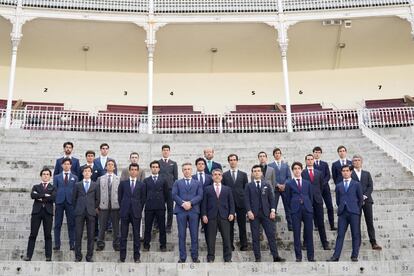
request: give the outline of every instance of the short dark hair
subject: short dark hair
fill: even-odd
[[[319,146],[315,146],[312,151],[314,153],[316,151],[320,151],[322,153],[323,152],[321,147]]]
[[[227,159],[229,162],[231,157],[235,157],[237,161],[239,160],[238,155],[233,153],[231,154],[229,154],[227,158]]]
[[[49,175],[52,176],[52,173],[50,169],[46,167],[44,167],[40,172],[40,176],[42,176],[43,172],[49,172]]]
[[[132,155],[137,155],[139,158],[139,154],[136,152],[131,152],[129,156],[131,159]]]
[[[107,163],[111,163],[110,162],[114,164],[115,166],[115,160],[111,159],[108,159],[106,162],[105,167],[109,164]]]
[[[92,172],[93,170],[91,166],[87,165],[83,167],[82,170],[82,175],[84,171],[88,169],[89,169],[92,174]]]
[[[339,152],[339,150],[344,149],[346,150],[344,151],[347,151],[346,147],[342,145],[340,145],[339,147],[338,145],[337,152]]]
[[[263,151],[260,151],[258,154],[258,159],[261,153],[262,155],[262,153],[265,154],[266,158],[267,157],[267,153]]]
[[[280,148],[275,148],[272,153],[274,156],[275,154],[275,153],[279,151],[282,155],[282,152]]]
[[[157,164],[159,168],[160,166],[160,162],[157,160],[155,160],[150,163],[150,168],[151,168],[153,164]]]
[[[341,167],[341,173],[344,168],[349,168],[350,171],[353,171],[354,169],[353,165],[347,164],[343,165]]]
[[[65,142],[63,145],[63,149],[64,148],[68,145],[70,145],[73,149],[74,146],[72,142],[68,141],[69,142]]]
[[[170,146],[166,144],[162,145],[161,151],[162,150],[166,148],[170,149]]]
[[[86,151],[85,156],[86,158],[89,154],[93,154],[91,155],[95,156],[95,152],[91,150],[87,150],[89,151]]]
[[[71,158],[65,158],[63,159],[61,164],[64,164],[65,162],[69,162],[72,166],[72,162]]]
[[[254,165],[253,165],[251,169],[251,171],[252,173],[255,168],[260,168],[261,170],[261,166],[258,164]]]
[[[106,146],[107,148],[108,146],[108,150],[110,148],[108,144],[107,143],[103,143],[100,145],[100,149],[101,149]]]
[[[291,169],[293,172],[294,167],[297,166],[299,166],[302,170],[303,168],[303,164],[300,162],[296,161],[291,165]]]
[[[195,164],[197,167],[198,162],[202,161],[203,162],[204,162],[205,167],[207,165],[205,159],[201,157],[200,157],[195,160]]]
[[[314,156],[311,154],[307,154],[305,157],[305,162],[307,159],[307,157],[312,157],[314,160]]]
[[[131,170],[132,167],[136,167],[138,171],[139,169],[139,165],[134,163],[131,163],[128,168],[128,170]]]

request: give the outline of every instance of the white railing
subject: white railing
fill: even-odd
[[[152,5],[154,13],[165,14],[212,13],[251,13],[278,12],[278,0],[21,0],[23,7],[27,7],[57,9],[82,10],[99,11],[141,13],[148,13],[150,9]],[[368,7],[410,5],[410,0],[281,0],[283,11],[288,12],[319,10],[355,8]],[[12,5],[17,6],[18,0],[0,0],[0,5]]]
[[[414,159],[405,153],[386,139],[375,132],[367,126],[361,123],[360,127],[363,134],[365,136],[368,138],[385,152],[393,158],[404,167],[412,173],[414,174]]]
[[[11,128],[17,128],[39,130],[102,131],[107,132],[122,132],[147,133],[148,116],[144,114],[109,113],[105,112],[93,113],[82,111],[63,110],[63,106],[33,105],[27,107],[23,110],[12,110]],[[241,133],[264,132],[274,133],[287,131],[287,119],[285,113],[268,112],[270,113],[243,113],[209,114],[196,113],[188,114],[153,114],[153,133]],[[355,129],[361,126],[371,127],[389,127],[414,126],[414,107],[402,107],[400,108],[384,108],[353,110],[337,110],[310,112],[292,113],[293,131],[299,131],[338,130]],[[0,111],[1,121],[4,126],[5,109]]]

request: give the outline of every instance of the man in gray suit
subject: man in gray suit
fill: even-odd
[[[262,151],[258,153],[258,158],[259,162],[262,172],[262,179],[266,181],[273,189],[275,189],[276,181],[276,176],[275,172],[273,168],[267,165],[268,158],[266,152]],[[251,176],[251,181],[253,181],[254,180],[253,173]]]
[[[86,165],[83,170],[83,181],[77,182],[74,189],[73,196],[73,205],[75,209],[75,262],[80,262],[82,258],[81,248],[83,231],[86,222],[87,227],[87,249],[86,262],[92,262],[94,246],[95,217],[98,211],[97,209],[99,205],[99,192],[96,183],[91,180],[92,168]]]
[[[129,180],[130,177],[129,172],[129,165],[123,169],[121,174],[120,181],[122,181]],[[136,152],[131,152],[129,160],[130,160],[130,164],[138,164],[139,158],[139,154]],[[139,169],[137,179],[142,182],[145,178],[145,172],[141,169]]]
[[[276,208],[277,208],[280,196],[282,197],[283,207],[284,205],[285,214],[289,231],[293,230],[292,226],[292,222],[290,212],[290,207],[288,203],[287,204],[287,199],[285,193],[285,187],[287,182],[292,178],[291,174],[291,170],[287,162],[282,159],[282,153],[280,148],[275,148],[273,151],[274,161],[267,165],[275,170],[276,177],[275,194]]]
[[[159,161],[160,165],[160,170],[159,174],[164,176],[167,179],[169,191],[169,196],[172,195],[172,188],[174,183],[178,178],[178,167],[176,162],[170,159],[170,145],[162,145],[162,157]],[[172,224],[173,218],[173,200],[172,196],[167,197],[167,215],[166,232],[171,233]]]
[[[112,223],[113,243],[113,247],[115,251],[119,251],[120,242],[119,237],[119,212],[118,191],[118,187],[120,182],[120,178],[114,172],[115,168],[115,164],[112,160],[108,160],[106,164],[106,169],[107,173],[97,179],[97,183],[99,192],[99,213],[98,217],[99,221],[99,232],[97,244],[97,251],[102,251],[105,247],[105,233],[109,219]]]

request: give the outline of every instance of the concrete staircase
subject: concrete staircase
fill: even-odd
[[[375,131],[385,138],[404,152],[413,158],[414,158],[414,137],[413,139],[414,133],[414,127],[406,127],[402,128],[378,128],[374,129]]]
[[[375,146],[357,130],[343,131],[307,132],[288,134],[249,134],[142,135],[103,133],[60,132],[11,130],[6,133],[0,131],[0,222],[0,275],[182,275],[224,275],[230,273],[234,275],[302,275],[306,273],[316,275],[414,275],[414,267],[412,263],[414,252],[414,177]],[[32,262],[22,262],[21,257],[25,254],[30,228],[30,214],[32,202],[29,193],[31,186],[38,182],[38,173],[43,166],[53,167],[56,157],[61,156],[62,144],[66,141],[73,141],[75,145],[75,155],[84,163],[83,153],[90,148],[98,151],[100,143],[107,142],[110,146],[110,156],[116,159],[120,168],[127,165],[130,151],[140,152],[140,164],[146,171],[150,161],[160,158],[161,144],[171,145],[172,158],[180,164],[186,161],[194,162],[197,157],[202,156],[203,147],[212,146],[216,152],[216,160],[227,167],[227,154],[238,153],[241,169],[249,172],[252,165],[257,162],[257,153],[262,150],[267,152],[271,161],[272,149],[276,146],[280,147],[287,162],[303,161],[306,154],[311,152],[312,148],[318,144],[324,151],[323,159],[331,162],[337,159],[336,149],[339,144],[346,145],[350,157],[357,152],[364,157],[364,167],[371,171],[374,181],[374,221],[378,243],[383,246],[383,251],[373,251],[369,245],[364,219],[362,225],[362,244],[358,263],[349,262],[351,248],[350,233],[348,233],[340,263],[326,263],[325,260],[332,255],[332,251],[323,251],[318,234],[314,232],[315,255],[316,263],[294,263],[293,242],[293,233],[287,231],[282,202],[278,207],[278,243],[280,254],[289,261],[283,264],[272,263],[267,247],[267,241],[262,242],[263,263],[254,263],[253,251],[241,252],[237,249],[233,253],[233,263],[221,263],[222,252],[221,239],[218,234],[216,253],[216,263],[206,263],[206,247],[203,234],[199,235],[201,264],[177,264],[178,256],[178,243],[177,232],[174,219],[173,233],[167,236],[167,252],[163,253],[159,252],[158,235],[154,237],[150,252],[142,252],[140,264],[131,263],[117,264],[119,255],[111,249],[110,234],[105,250],[94,254],[94,263],[74,263],[74,253],[68,250],[66,224],[62,229],[62,251],[53,253],[53,262],[49,263],[44,262],[43,243],[43,234],[41,229]],[[327,228],[327,235],[332,248],[337,234]],[[128,245],[128,258],[132,258],[132,241]],[[248,224],[248,234],[250,242],[250,228]],[[86,250],[86,242],[82,249]]]

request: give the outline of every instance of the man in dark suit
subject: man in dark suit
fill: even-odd
[[[160,175],[162,175],[167,179],[169,190],[170,195],[172,192],[173,183],[178,179],[178,166],[176,162],[170,159],[170,145],[162,145],[162,158],[159,160],[160,164]],[[166,232],[171,233],[172,224],[173,218],[173,208],[174,206],[172,196],[169,196],[167,200],[167,213]]]
[[[337,153],[338,153],[340,159],[332,163],[332,170],[331,168],[332,173],[332,177],[334,181],[335,184],[342,182],[343,178],[341,168],[345,165],[352,165],[352,161],[347,159],[347,150],[344,145],[340,145],[337,149]]]
[[[314,169],[314,158],[312,154],[305,155],[306,168],[302,171],[301,175],[303,179],[308,181],[312,184],[313,198],[312,207],[313,205],[313,217],[318,230],[321,242],[324,250],[330,250],[329,243],[327,240],[324,222],[323,200],[321,191],[323,187],[323,182],[322,173],[319,171]],[[304,237],[304,241],[306,241],[306,237]]]
[[[106,143],[102,143],[100,146],[100,156],[94,160],[94,169],[95,167],[98,171],[98,177],[99,177],[106,174],[106,162],[109,160],[113,160],[115,164],[115,172],[113,173],[117,174],[117,168],[116,161],[108,156],[109,152],[109,145]]]
[[[85,167],[82,172],[83,176],[83,181],[76,183],[73,195],[73,205],[75,209],[76,240],[75,243],[75,262],[78,262],[82,261],[82,255],[81,251],[84,226],[86,223],[87,231],[87,247],[86,262],[93,262],[92,257],[93,257],[94,245],[95,219],[98,211],[99,203],[99,190],[97,184],[91,180],[92,171],[92,167]]]
[[[80,172],[80,166],[79,159],[76,158],[72,156],[73,148],[74,146],[72,142],[65,142],[63,145],[64,152],[64,156],[56,160],[54,171],[54,176],[60,174],[62,171],[62,162],[63,160],[68,158],[72,160],[71,172],[75,175],[76,175],[77,177]]]
[[[63,172],[55,176],[54,174],[53,183],[57,191],[56,193],[55,208],[54,243],[55,242],[54,250],[60,250],[61,242],[61,229],[63,221],[64,211],[66,215],[70,249],[71,250],[75,250],[75,219],[73,201],[73,193],[75,185],[78,181],[77,176],[71,172],[71,168],[72,160],[68,158],[62,161]]]
[[[52,173],[50,169],[44,168],[40,171],[41,183],[32,186],[31,197],[34,201],[31,216],[30,233],[25,260],[26,261],[30,261],[32,257],[38,233],[41,223],[43,223],[43,227],[45,243],[45,251],[46,261],[51,261],[52,253],[52,238],[51,234],[53,218],[53,206],[56,194],[56,189],[50,182]]]
[[[325,203],[327,210],[328,218],[330,226],[330,227],[332,231],[337,230],[334,223],[334,212],[332,199],[331,192],[329,184],[330,178],[331,177],[328,163],[324,161],[321,160],[322,151],[322,147],[317,146],[313,148],[313,155],[315,160],[314,167],[315,169],[320,171],[322,174],[323,180],[322,197]]]
[[[286,201],[285,190],[285,186],[286,182],[292,178],[290,169],[288,163],[282,160],[282,153],[280,148],[275,148],[273,151],[273,155],[275,159],[274,162],[269,163],[268,166],[273,168],[275,172],[276,180],[275,188],[275,192],[276,208],[278,205],[279,199],[281,196],[285,212],[286,219],[289,231],[292,231],[292,222],[290,214],[289,206]]]
[[[261,168],[262,172],[262,179],[272,187],[272,191],[273,190],[275,189],[276,181],[276,176],[275,172],[273,168],[267,165],[268,158],[266,153],[263,151],[262,151],[258,153],[258,158],[259,164]],[[251,176],[251,181],[255,180],[254,179],[253,173]]]
[[[224,262],[231,262],[232,252],[230,241],[230,223],[234,218],[235,210],[234,201],[231,189],[229,187],[222,185],[222,172],[220,169],[216,169],[212,171],[213,183],[215,184],[208,186],[204,189],[201,213],[203,221],[207,226],[207,247],[208,249],[207,262],[214,262],[215,258],[215,247],[217,232],[218,229],[222,237]]]
[[[312,183],[301,177],[303,165],[299,162],[294,162],[291,167],[293,172],[293,178],[286,183],[286,191],[287,201],[290,206],[290,210],[292,218],[293,233],[296,262],[302,262],[301,237],[301,224],[304,223],[304,233],[306,244],[307,256],[308,262],[314,262],[313,229],[313,209],[312,204],[313,200]]]
[[[159,174],[160,168],[160,161],[152,161],[150,164],[151,175],[144,179],[143,195],[145,207],[145,222],[144,245],[144,251],[149,251],[150,246],[152,226],[155,218],[156,219],[159,231],[159,236],[160,250],[164,253],[166,250],[166,240],[165,217],[166,203],[168,198],[170,197],[168,183],[166,178]]]
[[[126,256],[128,232],[129,230],[129,224],[132,224],[133,236],[134,263],[140,263],[140,230],[143,206],[144,204],[144,184],[137,179],[139,168],[139,164],[129,164],[130,179],[125,181],[121,181],[118,190],[118,199],[120,207],[121,227],[120,262],[125,262]]]
[[[336,197],[336,203],[338,207],[338,235],[336,241],[335,250],[333,256],[328,261],[337,262],[339,260],[343,245],[345,235],[349,225],[351,229],[352,243],[351,261],[355,262],[358,261],[359,248],[361,243],[360,226],[360,219],[361,209],[363,202],[363,194],[361,184],[351,178],[353,168],[352,165],[344,165],[342,168],[342,173],[343,181],[337,184],[335,189]]]
[[[373,201],[372,197],[373,185],[373,181],[370,172],[362,169],[362,165],[363,161],[362,156],[358,155],[354,155],[352,160],[354,169],[351,176],[353,180],[360,182],[362,188],[364,203],[363,201],[362,211],[363,211],[367,228],[369,239],[373,250],[382,250],[382,247],[377,244],[375,236],[375,230],[373,222]]]
[[[206,160],[205,159],[200,157],[201,158],[197,158],[195,162],[196,168],[196,173],[191,177],[201,182],[203,184],[203,188],[213,184],[213,179],[211,175],[212,174],[209,174],[205,173],[206,164]]]
[[[240,251],[247,251],[247,247],[246,220],[246,209],[244,199],[244,192],[245,188],[248,183],[248,178],[246,173],[238,169],[238,156],[235,154],[230,154],[227,159],[231,168],[223,174],[222,184],[231,188],[233,194],[233,198],[235,203],[235,213],[239,231],[240,247]],[[230,223],[230,238],[232,250],[234,250],[234,219]]]
[[[80,168],[80,172],[78,176],[78,180],[81,181],[83,180],[83,174],[82,172],[85,167],[88,166],[92,168],[92,171],[91,180],[95,182],[97,181],[99,174],[98,169],[94,166],[95,152],[91,150],[89,150],[85,152],[86,164],[82,165]]]
[[[183,263],[186,262],[187,255],[186,246],[186,235],[187,227],[189,227],[191,239],[191,255],[193,263],[199,263],[198,254],[198,231],[200,215],[200,205],[203,198],[203,188],[201,182],[192,178],[192,168],[191,163],[184,163],[182,166],[182,171],[184,175],[184,178],[174,182],[172,193],[173,198],[176,204],[175,205],[174,212],[176,216],[178,229],[179,241],[179,263]]]
[[[205,150],[204,148],[204,157],[206,161],[206,164],[205,173],[211,175],[211,172],[215,169],[221,169],[222,171],[222,167],[221,164],[214,161],[213,162],[214,154],[214,149],[210,148],[206,148]]]
[[[248,184],[245,189],[245,204],[248,218],[250,222],[253,244],[253,249],[256,262],[261,262],[260,243],[260,234],[259,229],[261,224],[267,237],[269,246],[274,262],[281,262],[286,260],[279,256],[276,243],[275,234],[275,225],[274,221],[276,216],[274,192],[271,186],[262,179],[262,169],[260,165],[254,165],[252,168],[253,181]]]

